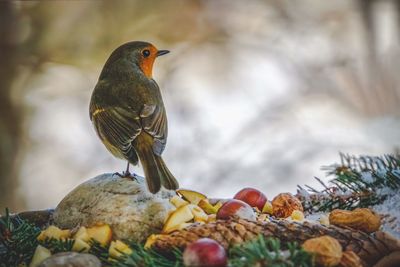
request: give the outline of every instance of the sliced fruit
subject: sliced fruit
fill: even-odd
[[[52,225],[47,228],[48,229],[43,230],[37,238],[37,240],[42,241],[46,239],[47,238],[61,239],[65,239],[69,237],[71,233],[70,230],[62,230],[59,228],[53,225]]]
[[[319,221],[322,225],[328,226],[330,225],[329,216],[325,214],[324,214],[320,216]]]
[[[216,209],[217,213],[218,211],[222,206],[225,202],[221,201],[218,201],[214,206],[214,208]]]
[[[182,223],[179,225],[169,230],[171,232],[184,229],[194,224],[195,223],[189,222],[185,223]],[[203,223],[205,222],[201,222],[199,223]]]
[[[208,199],[201,199],[198,204],[198,206],[204,210],[207,214],[216,214],[221,206],[222,206],[222,202],[218,202],[214,205],[211,204]]]
[[[75,239],[74,242],[72,249],[72,251],[79,252],[88,252],[90,249],[90,244],[81,239]]]
[[[117,258],[123,256],[123,254],[128,255],[132,254],[133,252],[133,251],[128,245],[123,242],[119,240],[115,240],[117,241],[112,241],[109,248],[109,255],[112,257]]]
[[[170,203],[174,205],[177,209],[178,208],[185,205],[189,204],[189,202],[185,200],[178,196],[175,196],[170,199]]]
[[[304,213],[302,211],[298,210],[294,210],[291,215],[291,219],[295,221],[303,221],[304,219]]]
[[[180,195],[186,200],[190,202],[192,204],[198,205],[199,201],[202,199],[208,198],[203,194],[192,190],[183,189],[179,189],[175,191]]]
[[[267,200],[267,198],[262,192],[257,189],[253,188],[245,188],[241,190],[234,196],[234,199],[237,199],[245,202],[251,206],[252,207],[258,208],[258,210],[262,210]]]
[[[46,248],[40,245],[39,244],[36,248],[30,264],[29,263],[29,267],[36,267],[40,265],[43,261],[51,256],[51,251]]]
[[[87,233],[91,239],[93,239],[100,243],[101,245],[105,246],[111,241],[112,235],[112,231],[109,225],[105,224],[103,225],[98,225],[88,228],[87,229]]]
[[[217,214],[217,219],[227,220],[228,219],[232,217],[237,217],[253,221],[256,221],[256,214],[253,209],[250,205],[240,200],[232,199],[232,200],[225,202],[219,210]]]
[[[197,205],[189,204],[189,207],[194,217],[194,221],[197,222],[201,221],[202,222],[206,222],[208,218],[207,214],[198,206]]]
[[[272,215],[273,213],[273,207],[271,203],[272,202],[267,201],[262,209],[262,213],[267,213]]]
[[[193,219],[194,217],[188,204],[180,207],[170,214],[165,223],[162,232],[165,233],[169,233],[175,230],[177,226],[181,224],[189,221]]]
[[[227,254],[224,248],[218,243],[215,240],[207,238],[201,238],[187,246],[182,256],[183,260],[185,266],[196,266],[219,267],[225,267],[228,265]]]
[[[83,226],[81,226],[78,230],[73,237],[75,239],[81,239],[83,241],[88,242],[90,239],[89,235],[87,231],[87,228]]]

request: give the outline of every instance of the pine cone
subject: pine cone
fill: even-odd
[[[266,237],[275,237],[279,239],[283,242],[291,242],[295,241],[301,243],[311,238],[325,235],[329,235],[337,239],[344,249],[353,251],[365,262],[372,265],[378,261],[383,257],[393,251],[400,251],[400,241],[386,233],[379,231],[371,235],[361,232],[352,230],[348,228],[341,228],[334,226],[328,226],[306,222],[302,223],[285,220],[274,220],[262,222],[254,222],[241,219],[232,219],[230,220],[219,220],[215,222],[206,224],[196,224],[185,229],[174,232],[168,235],[160,235],[152,245],[152,247],[161,252],[167,253],[174,247],[183,249],[192,242],[200,238],[206,237],[214,239],[226,248],[234,244],[239,244],[252,239],[261,234]]]

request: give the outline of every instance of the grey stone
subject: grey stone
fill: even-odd
[[[139,176],[135,179],[124,178],[111,174],[103,174],[87,181],[77,187],[72,191],[60,202],[55,211],[53,216],[54,222],[58,227],[70,229],[79,226],[84,226],[89,227],[98,224],[105,223],[110,225],[113,231],[113,238],[117,239],[141,242],[145,240],[151,234],[160,232],[168,211],[174,207],[168,202],[172,196],[176,194],[175,191],[163,189],[155,195],[149,192],[146,186],[145,179]]]
[[[85,253],[67,252],[61,252],[63,253],[59,253],[55,254],[48,258],[43,261],[38,267],[101,267],[101,263],[99,259],[95,256],[90,254]]]

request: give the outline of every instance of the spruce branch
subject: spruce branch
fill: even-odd
[[[90,254],[92,254],[99,258],[103,265],[108,266],[112,265],[112,261],[110,261],[109,254],[109,246],[104,246],[100,243],[97,241],[93,239],[91,239],[90,242],[90,246],[91,246],[88,252]]]
[[[400,189],[400,155],[385,155],[381,157],[362,156],[358,157],[348,155],[341,153],[340,155],[341,163],[323,167],[322,169],[326,171],[328,176],[335,176],[329,181],[329,185],[325,184],[320,178],[314,178],[324,187],[321,191],[306,185],[305,188],[298,186],[298,191],[297,196],[302,202],[305,211],[310,213],[323,211],[322,212],[330,211],[334,209],[352,209],[372,206],[383,202],[394,191]]]
[[[52,254],[58,253],[61,252],[66,252],[71,251],[75,241],[72,239],[61,239],[47,238],[42,241],[39,241],[39,244],[46,248],[50,250]]]
[[[182,253],[180,250],[173,248],[172,253],[168,256],[163,255],[159,253],[152,249],[145,249],[142,244],[132,243],[130,246],[134,252],[132,254],[121,257],[114,261],[112,265],[114,267],[143,267],[148,266],[171,267],[183,267]]]
[[[32,224],[28,223],[17,216],[11,216],[7,208],[5,215],[0,217],[0,266],[16,266],[20,264],[28,264],[32,257],[35,249],[38,244],[36,237],[40,234],[40,229]]]
[[[241,245],[235,245],[229,250],[230,266],[241,267],[250,267],[255,266],[262,267],[266,266],[287,267],[292,267],[296,266],[301,267],[309,267],[313,266],[312,257],[309,253],[305,252],[297,243],[286,243],[287,250],[283,250],[282,246],[278,238],[266,238],[261,235],[255,239]]]

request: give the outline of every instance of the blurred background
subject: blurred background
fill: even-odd
[[[320,167],[339,161],[338,152],[375,155],[398,152],[400,145],[400,2],[396,0],[348,0],[326,1],[311,0],[195,1],[176,0],[164,1],[0,1],[0,208],[9,207],[13,211],[54,207],[71,190],[80,183],[101,173],[123,171],[126,163],[112,157],[99,141],[89,120],[88,107],[91,94],[103,65],[111,52],[122,43],[133,40],[145,40],[153,43],[160,49],[170,49],[172,53],[157,60],[153,76],[161,87],[169,121],[169,139],[163,157],[183,187],[200,191],[212,197],[230,197],[245,186],[260,188],[270,198],[281,192],[295,192],[297,183],[315,185],[314,175],[327,180]],[[140,166],[133,170],[142,175]]]

